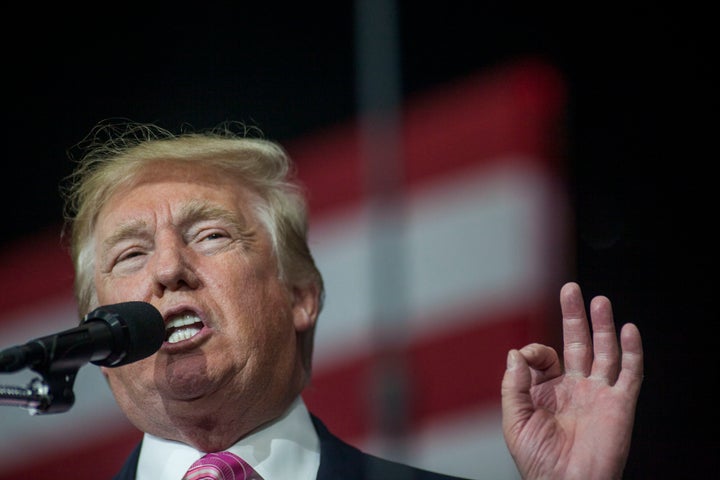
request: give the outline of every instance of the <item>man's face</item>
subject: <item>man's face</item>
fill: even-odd
[[[308,314],[308,296],[284,285],[278,277],[278,268],[268,234],[252,212],[253,194],[234,180],[206,168],[159,164],[147,169],[142,182],[131,188],[121,188],[101,210],[94,235],[96,260],[94,280],[100,305],[139,300],[153,304],[172,328],[166,341],[157,353],[143,360],[121,367],[103,369],[121,408],[139,428],[163,437],[182,439],[171,430],[182,427],[177,422],[212,422],[215,415],[225,409],[238,412],[236,429],[246,431],[277,416],[301,390],[303,379],[301,356],[297,334],[311,327],[315,315]]]

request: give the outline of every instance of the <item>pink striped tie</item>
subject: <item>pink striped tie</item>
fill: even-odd
[[[262,480],[258,473],[246,462],[236,455],[230,452],[220,452],[218,453],[208,453],[192,464],[185,475],[183,476],[182,480]]]

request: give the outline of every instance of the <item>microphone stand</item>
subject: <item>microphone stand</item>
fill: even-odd
[[[65,412],[71,408],[75,400],[73,387],[79,368],[89,362],[101,366],[114,367],[139,360],[155,353],[161,346],[165,338],[165,324],[159,311],[148,302],[131,301],[98,308],[87,314],[81,322],[81,326],[35,340],[0,351],[0,373],[14,372],[27,367],[40,374],[42,378],[34,378],[27,387],[0,386],[0,405],[10,405],[28,408],[31,414],[45,414]]]
[[[7,405],[16,406],[28,409],[31,415],[59,413],[69,410],[75,402],[73,387],[79,367],[72,362],[59,362],[45,361],[30,367],[30,369],[40,374],[42,378],[38,377],[32,379],[26,387],[0,385],[0,405]],[[12,371],[12,368],[1,368],[3,372]]]

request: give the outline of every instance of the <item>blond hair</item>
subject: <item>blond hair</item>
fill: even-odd
[[[255,213],[270,235],[281,278],[288,286],[317,286],[320,309],[324,295],[323,279],[315,264],[307,242],[308,221],[304,192],[295,174],[295,168],[285,150],[277,143],[261,138],[258,131],[237,122],[226,122],[207,130],[195,131],[186,127],[177,134],[153,124],[114,120],[98,123],[78,146],[84,153],[76,162],[76,167],[61,190],[64,200],[65,235],[70,237],[70,250],[75,273],[75,296],[81,316],[86,314],[97,302],[95,288],[93,284],[94,257],[93,232],[101,209],[119,187],[133,184],[144,166],[155,161],[187,163],[201,162],[204,167],[216,168],[232,176],[254,191],[260,200],[255,206]],[[307,335],[307,366],[312,348],[313,328]]]

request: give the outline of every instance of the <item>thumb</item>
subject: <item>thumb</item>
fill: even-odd
[[[523,426],[531,416],[534,410],[530,391],[532,379],[530,369],[523,355],[517,349],[513,349],[508,352],[506,369],[502,380],[501,391],[502,419],[503,432],[508,444],[513,444],[512,440],[516,438]]]

